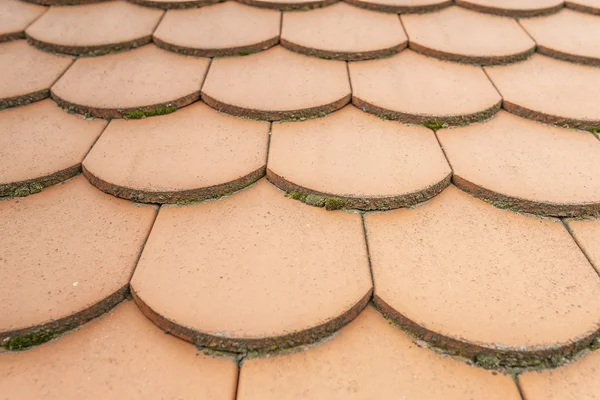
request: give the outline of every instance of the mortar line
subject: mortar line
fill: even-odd
[[[600,278],[600,272],[593,263],[581,244],[577,239],[573,233],[570,227],[566,221],[565,218],[560,218],[560,220],[567,231],[584,256],[587,260],[594,271],[595,271],[599,278]]]
[[[368,260],[370,276],[371,276],[372,287],[371,302],[373,298],[375,293],[375,283],[373,271],[372,264],[371,254],[369,244],[367,231],[365,219],[365,214],[366,213],[362,212],[360,213],[361,217],[364,237]]]
[[[241,373],[242,364],[246,356],[244,354],[237,362],[237,374],[235,386],[234,395],[233,399],[237,400],[239,392],[239,388]]]

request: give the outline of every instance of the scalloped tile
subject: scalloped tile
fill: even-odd
[[[536,371],[520,374],[518,380],[524,396],[528,400],[595,400],[600,398],[600,380],[597,378],[600,370],[600,351],[596,351],[567,365],[562,366],[556,369],[541,371]]]
[[[500,106],[501,98],[480,67],[453,63],[438,60],[407,50],[396,56],[384,59],[350,63],[349,68],[353,91],[353,104],[366,111],[386,117],[412,123],[421,123],[431,120],[439,120],[453,125],[473,122],[492,116]]]
[[[560,12],[551,16],[526,19],[519,21],[537,42],[537,51],[549,56],[574,62],[580,62],[593,65],[600,65],[600,16],[591,15],[565,9]]]
[[[0,2],[0,42],[10,40],[18,39],[24,37],[24,30],[43,13],[46,11],[46,8],[38,5],[25,3],[25,2],[17,0],[4,0]]]
[[[600,275],[600,243],[598,240],[600,233],[600,219],[586,219],[584,220],[568,219],[566,223],[575,239]]]
[[[83,164],[85,175],[100,189],[116,196],[139,201],[159,203],[206,199],[238,190],[262,177],[265,171],[269,130],[269,123],[240,119],[222,114],[199,102],[172,114],[138,120],[113,120],[86,158]]]
[[[229,400],[234,397],[236,385],[237,367],[234,361],[224,358],[216,358],[201,354],[192,346],[164,333],[145,318],[132,301],[126,301],[107,314],[76,331],[43,346],[19,353],[0,354],[0,393],[10,394],[11,398],[59,400],[81,398],[100,400],[119,398],[169,399],[196,398],[216,400]]]
[[[387,399],[435,399],[454,400],[475,399],[500,400],[521,400],[516,384],[508,376],[477,368],[418,346],[401,331],[393,328],[372,307],[367,307],[357,318],[330,340],[315,347],[289,355],[245,360],[241,368],[237,400],[255,400],[328,399],[332,400]]]
[[[591,13],[591,14],[600,15],[600,3],[596,0],[568,0],[564,2],[566,7],[572,9],[582,12]]]
[[[338,0],[237,0],[243,3],[256,7],[284,10],[301,10],[303,11],[314,8],[324,7],[337,2]]]
[[[229,351],[262,350],[284,347],[315,341],[337,330],[358,313],[369,299],[372,286],[360,214],[333,212],[309,206],[288,198],[264,179],[254,186],[218,201],[184,207],[162,207],[131,282],[134,297],[149,318],[172,334],[200,345]]]
[[[515,19],[484,14],[453,6],[434,13],[407,15],[401,17],[405,28],[410,38],[410,48],[423,54],[451,61],[478,64],[499,64],[523,60],[535,50],[535,44]]]
[[[142,7],[123,1],[108,1],[101,3],[62,7],[52,7],[40,18],[27,28],[26,33],[29,40],[38,47],[52,51],[74,55],[131,49],[151,42],[152,33],[162,16],[164,11]]]
[[[546,123],[585,129],[600,125],[600,111],[597,94],[600,90],[600,68],[576,64],[551,58],[535,53],[530,59],[513,65],[503,66],[485,67],[486,72],[503,97],[503,107],[510,112],[523,117]]]
[[[440,141],[453,168],[455,184],[476,196],[506,203],[507,207],[537,214],[564,216],[600,213],[600,142],[590,133],[549,126],[515,116],[501,110],[495,117],[484,123],[453,129],[443,129],[437,132]]]
[[[375,10],[380,12],[399,13],[412,13],[431,12],[448,6],[453,2],[450,0],[345,0],[350,4],[363,8]]]
[[[22,334],[36,328],[44,327],[53,330],[76,326],[100,314],[126,296],[128,283],[147,235],[152,225],[156,212],[153,206],[137,206],[98,191],[86,181],[84,177],[79,176],[63,184],[49,188],[40,193],[21,199],[17,198],[0,203],[0,246],[3,250],[0,271],[3,278],[0,282],[0,312],[3,316],[0,322],[0,340],[12,334]]]
[[[217,56],[240,55],[264,50],[278,43],[280,29],[281,13],[277,11],[261,9],[244,5],[234,1],[209,6],[195,9],[177,10],[169,10],[154,33],[154,42],[161,47],[183,54],[211,57]]]
[[[89,4],[96,3],[105,2],[110,0],[21,0],[31,3],[39,4],[49,6],[69,6]]]
[[[199,99],[200,89],[210,60],[205,58],[195,58],[179,55],[160,49],[153,45],[148,45],[141,48],[125,52],[106,55],[101,57],[79,58],[51,89],[52,97],[63,107],[73,111],[102,118],[121,118],[131,110],[160,108],[170,104],[179,108]]]
[[[129,2],[141,5],[147,7],[151,7],[165,9],[180,9],[193,8],[205,6],[217,3],[220,1],[218,0],[128,0]]]
[[[407,38],[400,21],[396,15],[379,13],[350,6],[346,3],[341,2],[328,7],[305,12],[287,12],[283,14],[281,41],[282,45],[288,49],[312,56],[344,60],[361,60],[387,56],[398,52],[407,46]]]
[[[555,354],[567,354],[587,345],[600,328],[600,279],[560,221],[528,216],[498,209],[470,196],[451,186],[432,200],[412,210],[397,210],[366,216],[365,221],[375,284],[375,302],[388,316],[405,328],[448,350],[455,350],[466,356],[493,353],[510,365],[517,354],[516,363],[534,364],[541,357],[549,357]]]
[[[563,0],[530,0],[526,1],[518,0],[455,0],[458,5],[480,12],[516,17],[529,17],[547,14],[558,11],[563,7]]]
[[[25,105],[48,97],[50,87],[72,63],[72,57],[50,54],[34,48],[28,45],[24,39],[10,42],[0,43],[0,69],[2,73],[0,79],[0,109],[21,105]]]
[[[405,207],[425,200],[439,193],[449,182],[451,171],[432,131],[423,127],[404,125],[396,122],[386,121],[365,113],[352,106],[347,107],[324,118],[301,122],[275,123],[272,128],[268,169],[268,177],[284,190],[291,192],[298,191],[344,198],[348,207],[364,209],[383,209]]]
[[[32,183],[48,186],[72,177],[81,171],[80,164],[106,125],[106,121],[96,120],[85,120],[77,116],[67,114],[48,99],[26,106],[0,111],[0,180],[0,197],[11,195],[16,189]]]
[[[223,58],[214,59],[202,89],[202,99],[216,109],[230,114],[269,120],[317,116],[337,110],[348,103],[351,95],[346,66],[344,62],[318,59],[297,54],[278,46],[262,52],[245,57]]]

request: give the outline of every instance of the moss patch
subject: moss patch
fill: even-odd
[[[345,201],[339,198],[332,197],[330,198],[325,199],[324,204],[326,209],[329,210],[337,210],[341,209],[345,207]]]
[[[28,185],[24,185],[18,188],[13,192],[13,196],[16,197],[24,197],[33,194],[41,192],[43,188],[42,184],[38,183],[32,183]]]
[[[323,207],[325,204],[325,199],[324,197],[312,194],[308,194],[305,199],[305,203],[314,206],[319,207]]]
[[[39,345],[47,342],[53,339],[59,335],[53,332],[43,330],[20,336],[10,337],[2,343],[2,346],[9,350],[14,351],[18,351],[27,349],[33,346]]]
[[[500,367],[500,360],[497,356],[489,354],[480,354],[475,357],[475,363],[479,366],[486,369],[496,369]]]
[[[305,193],[297,192],[289,192],[291,193],[287,193],[287,197],[288,197],[292,199],[304,202],[307,196]]]
[[[142,109],[128,111],[124,113],[123,117],[126,119],[140,119],[148,117],[163,115],[169,114],[176,111],[178,107],[171,105],[167,106],[148,110],[140,110]]]
[[[423,125],[424,126],[435,131],[436,131],[443,128],[447,128],[448,124],[438,120],[431,120],[424,122]]]
[[[246,56],[251,54],[251,51],[246,49],[243,49],[238,52],[238,54],[241,56]]]
[[[600,135],[600,125],[596,126],[595,126],[588,129],[588,131],[596,135]]]

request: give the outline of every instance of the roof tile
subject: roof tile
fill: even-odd
[[[563,0],[529,0],[525,1],[519,0],[456,0],[456,3],[463,7],[486,13],[501,15],[516,17],[529,17],[547,14],[558,11],[563,7]]]
[[[127,0],[130,2],[138,4],[143,6],[150,7],[160,8],[165,9],[179,9],[199,7],[214,4],[219,2],[219,0]]]
[[[360,7],[374,10],[382,12],[397,13],[418,13],[434,11],[450,5],[453,2],[450,0],[345,0],[351,4]]]
[[[25,3],[25,2],[17,0],[4,0],[0,2],[0,42],[17,39],[25,37],[23,31],[46,10],[46,8],[38,5]]]
[[[277,9],[284,10],[305,10],[313,8],[325,7],[336,2],[340,0],[237,0],[243,3],[257,7]]]

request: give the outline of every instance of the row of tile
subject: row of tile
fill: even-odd
[[[519,389],[510,377],[470,366],[420,347],[399,331],[392,327],[371,308],[367,308],[335,337],[315,348],[288,355],[244,360],[239,370],[234,359],[211,357],[157,329],[129,302],[124,302],[111,312],[77,331],[45,345],[20,354],[0,354],[0,398],[35,398],[58,399],[83,397],[91,399],[101,399],[117,397],[155,399],[178,398],[238,400],[318,398],[337,399],[429,399],[433,398],[458,399],[520,400]],[[600,352],[595,352],[573,363],[554,370],[521,374],[518,378],[519,387],[527,400],[592,400],[600,396],[597,374]]]
[[[49,99],[26,106],[0,111],[0,197],[28,195],[75,176],[82,171],[97,188],[118,197],[144,203],[172,203],[207,200],[234,192],[256,181],[265,175],[282,190],[302,196],[312,195],[342,199],[344,209],[383,210],[415,205],[437,195],[453,180],[461,189],[500,207],[536,214],[568,217],[598,215],[600,211],[600,142],[591,133],[541,124],[501,111],[488,121],[463,127],[439,129],[436,136],[430,129],[379,119],[350,105],[323,118],[303,121],[270,123],[238,118],[222,114],[199,102],[171,114],[138,120],[88,120],[65,112]]]
[[[562,221],[528,216],[497,209],[451,186],[438,196],[416,208],[361,215],[312,207],[289,198],[265,180],[221,200],[184,206],[163,206],[157,214],[155,206],[139,205],[99,192],[81,176],[32,196],[0,202],[0,238],[3,278],[0,282],[0,338],[10,343],[44,338],[87,321],[111,308],[130,292],[144,313],[162,329],[193,343],[215,349],[239,352],[272,350],[311,343],[331,334],[354,318],[372,297],[385,316],[432,344],[474,358],[491,353],[501,365],[537,365],[578,351],[590,344],[600,331],[600,278],[593,265],[600,266],[600,220],[574,220]]]
[[[266,49],[279,43],[288,49],[314,56],[345,60],[363,60],[395,54],[407,46],[424,54],[447,60],[488,65],[505,63],[525,59],[537,48],[540,53],[563,59],[596,65],[600,64],[600,17],[565,9],[551,16],[527,19],[518,22],[514,19],[482,14],[455,6],[431,14],[397,16],[364,10],[342,3],[306,12],[287,12],[282,15],[277,11],[260,9],[233,2],[222,3],[197,9],[163,11],[144,8],[121,1],[115,1],[71,7],[53,7],[29,26],[43,11],[44,7],[29,5],[18,0],[8,0],[0,5],[0,15],[7,15],[1,21],[7,20],[0,37],[13,38],[26,34],[29,41],[41,48],[68,54],[98,54],[121,49],[135,48],[153,41],[160,47],[183,54],[206,57],[242,55]],[[478,31],[477,36],[463,30],[464,25]]]

